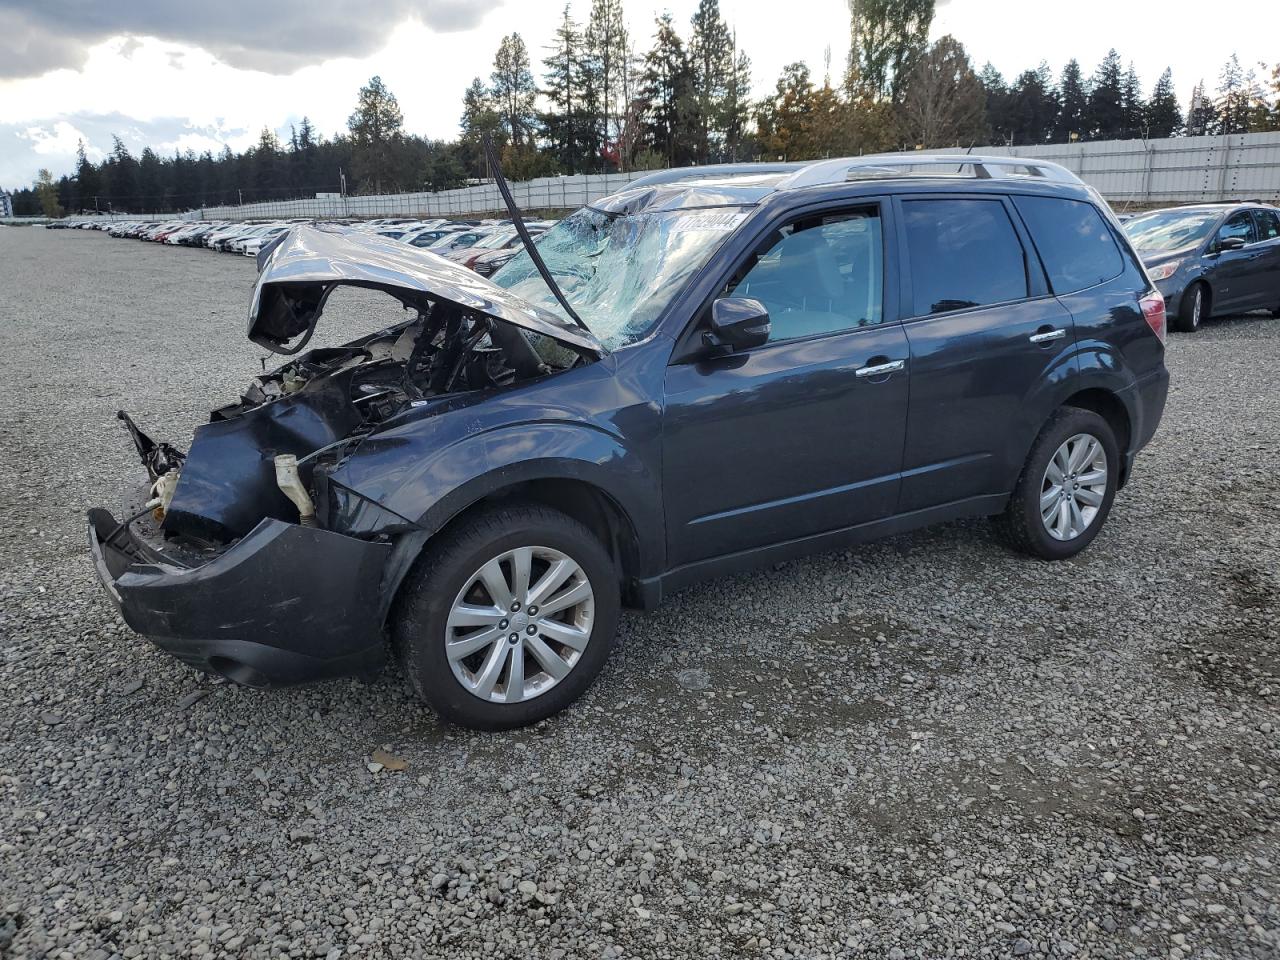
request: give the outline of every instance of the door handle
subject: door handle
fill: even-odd
[[[1067,331],[1063,328],[1035,333],[1029,337],[1030,342],[1037,344],[1042,344],[1066,338]]]
[[[855,375],[860,378],[882,375],[904,370],[905,360],[893,360],[862,367],[855,370]]]

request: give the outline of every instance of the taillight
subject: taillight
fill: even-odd
[[[1140,299],[1139,303],[1146,321],[1163,345],[1167,338],[1167,323],[1165,302],[1163,296],[1158,292],[1153,290]]]

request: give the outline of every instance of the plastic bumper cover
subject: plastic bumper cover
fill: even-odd
[[[273,687],[371,671],[381,666],[384,654],[381,618],[381,581],[391,545],[360,540],[329,531],[265,519],[226,551],[199,565],[189,566],[135,538],[104,509],[94,509],[88,513],[88,539],[98,575],[129,626],[187,664],[254,687]]]

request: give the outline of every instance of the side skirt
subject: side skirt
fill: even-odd
[[[1008,504],[1009,493],[975,497],[852,526],[683,565],[656,577],[635,580],[629,595],[639,609],[654,609],[667,596],[683,588],[702,581],[732,575],[814,554],[842,549],[861,543],[939,523],[970,517],[999,514]]]

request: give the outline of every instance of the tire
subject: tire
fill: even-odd
[[[1180,332],[1193,333],[1199,330],[1203,322],[1207,318],[1210,304],[1209,294],[1204,284],[1197,281],[1188,287],[1182,298],[1178,313],[1173,322],[1174,329]]]
[[[1105,419],[1092,411],[1064,406],[1050,418],[1033,445],[1005,512],[997,520],[1006,540],[1017,550],[1045,560],[1062,560],[1076,555],[1091,543],[1104,525],[1114,499],[1122,463],[1114,433]],[[1069,440],[1074,444],[1079,437],[1093,438],[1101,448],[1101,461],[1094,455],[1084,462],[1086,467],[1104,466],[1102,481],[1074,488],[1068,495],[1077,498],[1077,512],[1067,508],[1067,530],[1062,530],[1062,495],[1056,499],[1057,509],[1047,521],[1041,512],[1042,495],[1051,495],[1055,487],[1049,474],[1050,462],[1062,463],[1061,452]],[[1097,470],[1075,469],[1074,474],[1078,481],[1097,476]],[[1067,536],[1054,536],[1049,527],[1050,522]],[[1087,493],[1089,504],[1082,498]],[[1087,445],[1080,450],[1087,454]],[[1077,523],[1084,524],[1077,532]]]
[[[478,730],[504,730],[536,723],[568,707],[591,685],[609,656],[615,637],[620,607],[618,570],[604,547],[586,526],[559,511],[538,504],[514,504],[487,508],[446,531],[438,542],[431,544],[404,582],[392,619],[392,642],[413,691],[447,721]],[[549,607],[573,595],[574,605],[547,615],[534,604],[539,586],[552,588],[543,603]],[[517,561],[528,571],[528,586],[520,602]],[[517,692],[511,677],[518,661],[523,684]],[[456,606],[465,606],[460,624],[449,619]],[[554,581],[572,566],[577,568],[560,586]],[[502,621],[487,611],[491,608],[508,612]],[[508,591],[504,598],[488,587]]]

